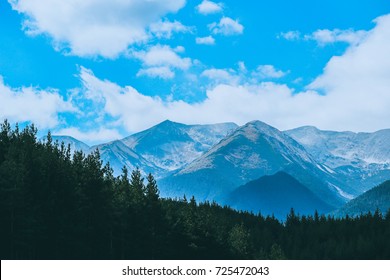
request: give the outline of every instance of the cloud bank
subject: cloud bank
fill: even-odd
[[[12,8],[25,16],[23,26],[26,33],[32,36],[44,34],[49,36],[57,49],[69,49],[72,54],[80,56],[93,56],[97,55],[105,57],[112,58],[125,51],[129,45],[145,41],[150,36],[147,29],[152,24],[159,21],[162,17],[169,13],[175,13],[185,5],[186,0],[167,0],[163,1],[157,0],[117,0],[113,1],[99,0],[87,0],[83,1],[75,0],[8,0]],[[183,31],[185,27],[177,22],[170,23],[165,21],[160,29],[152,25],[155,33],[160,36],[169,36],[175,30]]]
[[[7,119],[11,122],[15,123],[16,122],[32,122],[40,128],[52,128],[60,124],[60,114],[70,112],[77,113],[77,109],[68,101],[65,101],[58,91],[49,89],[47,90],[42,90],[32,87],[25,87],[14,89],[4,84],[3,78],[0,75],[0,119]]]
[[[298,31],[293,31],[283,32],[277,35],[277,38],[282,39],[280,38],[290,41],[304,40],[309,41],[315,41],[319,46],[323,46],[339,42],[343,42],[352,45],[356,45],[360,43],[365,39],[368,34],[368,32],[364,30],[358,30],[356,31],[352,29],[340,30],[342,29],[335,29],[331,30],[327,29],[319,29],[309,34],[303,35]]]

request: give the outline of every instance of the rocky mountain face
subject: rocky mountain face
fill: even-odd
[[[123,143],[150,162],[162,169],[168,171],[172,171],[181,168],[199,157],[222,139],[238,127],[233,123],[227,123],[211,125],[186,125],[169,121],[165,121],[149,129],[130,136],[122,140]]]
[[[314,127],[306,126],[284,132],[293,138],[298,142],[320,163],[328,167],[341,180],[354,188],[355,192],[352,191],[353,196],[358,195],[367,190],[390,178],[390,129],[382,130],[372,133],[362,133],[323,131]]]
[[[77,151],[81,151],[85,153],[89,153],[90,151],[90,146],[89,146],[83,142],[76,139],[72,137],[68,136],[52,136],[52,141],[54,142],[58,142],[59,146],[63,142],[66,148],[69,144],[72,152]],[[46,139],[42,140],[45,141],[46,141]]]

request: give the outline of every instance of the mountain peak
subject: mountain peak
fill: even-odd
[[[258,120],[253,120],[249,122],[248,121],[247,125],[252,124],[250,125],[263,126],[269,126],[268,124],[262,121]]]
[[[171,126],[175,125],[174,126],[178,125],[183,126],[184,124],[179,123],[171,121],[172,120],[167,119],[163,121],[156,125],[155,126],[155,127],[166,126]]]
[[[184,134],[183,129],[188,126],[187,125],[180,123],[174,122],[168,119],[142,132],[136,134],[134,135],[141,134],[142,134],[146,132],[150,133],[152,131],[156,132],[161,133],[164,135],[169,135],[173,134],[177,136],[178,135],[186,137]]]
[[[149,161],[158,167],[168,172],[182,167],[199,157],[226,136],[232,130],[236,128],[236,125],[228,124],[196,125],[188,125],[174,122],[170,120],[166,120],[148,129],[127,137],[122,140],[124,144],[135,151]]]
[[[242,127],[252,127],[260,131],[270,131],[279,132],[279,130],[272,126],[264,122],[258,120],[254,120],[254,121],[249,122],[245,125]]]
[[[261,134],[279,138],[278,136],[281,132],[275,128],[261,121],[256,120],[254,121],[249,122],[237,130],[238,133],[253,141],[257,141],[257,140]]]

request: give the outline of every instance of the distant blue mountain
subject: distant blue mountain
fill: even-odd
[[[290,175],[282,171],[273,175],[265,176],[241,186],[230,193],[226,201],[227,204],[236,209],[250,211],[257,213],[261,212],[264,215],[274,215],[279,219],[285,219],[292,207],[296,213],[303,215],[312,215],[316,209],[319,213],[327,213],[335,208],[327,204],[297,180]]]

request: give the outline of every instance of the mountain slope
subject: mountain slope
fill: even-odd
[[[294,208],[295,212],[301,214],[313,214],[316,209],[320,213],[327,213],[333,208],[325,203],[294,178],[285,172],[279,172],[270,176],[264,176],[256,180],[250,182],[233,191],[229,196],[226,203],[235,209],[242,210],[252,211],[256,213],[260,212],[264,215],[270,215],[274,214],[278,219],[285,219],[291,208]]]
[[[374,213],[378,208],[385,215],[390,208],[390,180],[389,180],[373,188],[356,198],[350,201],[340,209],[334,212],[335,216],[344,216],[348,214],[350,216],[356,216],[362,213],[367,213],[369,212]]]
[[[227,194],[241,185],[265,175],[271,175],[283,170],[292,175],[317,195],[329,203],[336,206],[342,204],[343,200],[338,194],[335,188],[326,184],[322,180],[323,175],[329,176],[312,158],[301,145],[291,138],[273,127],[259,121],[253,121],[239,128],[212,148],[206,153],[176,173],[159,182],[163,195],[172,196],[194,195],[199,200],[216,200],[223,203]]]
[[[292,137],[304,147],[317,161],[333,170],[337,176],[355,189],[358,195],[389,178],[390,178],[390,129],[382,130],[372,133],[362,133],[323,131],[314,127],[306,126],[284,132]]]
[[[131,171],[138,167],[143,173],[159,174],[164,171],[152,163],[148,161],[131,149],[121,141],[117,140],[110,143],[99,145],[92,148],[98,148],[100,152],[101,158],[105,163],[109,162],[111,166],[114,170],[116,175],[120,174],[124,165]]]
[[[178,169],[191,162],[200,156],[237,127],[235,123],[228,123],[209,125],[186,125],[169,121],[167,120],[149,129],[135,134],[123,139],[123,143],[136,152],[141,155],[147,160],[163,170],[170,171]]]
[[[74,138],[69,136],[59,136],[55,135],[57,136],[52,136],[53,143],[54,142],[58,141],[58,142],[61,146],[61,144],[63,141],[66,147],[67,147],[69,144],[72,152],[77,151],[81,151],[87,154],[90,150],[90,147],[86,144],[85,143]]]

